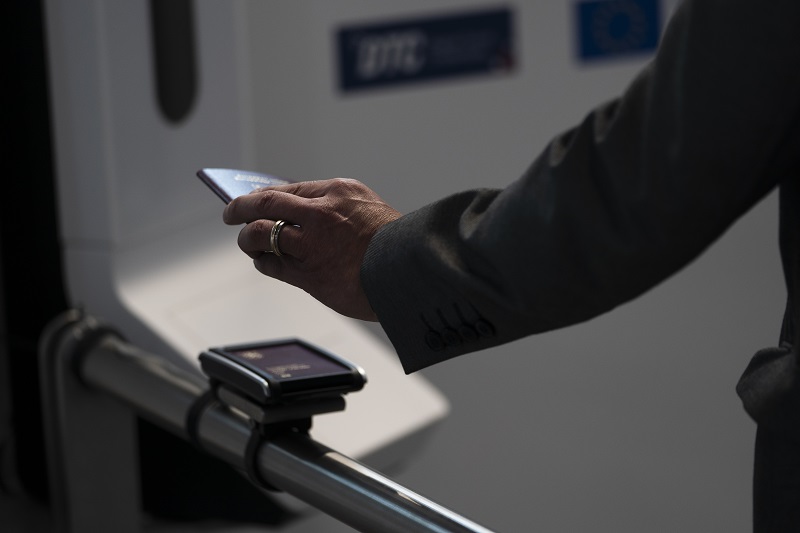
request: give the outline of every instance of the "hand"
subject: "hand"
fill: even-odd
[[[385,224],[402,216],[370,189],[356,180],[338,178],[324,181],[303,182],[261,189],[235,199],[224,209],[223,220],[228,225],[246,224],[239,234],[238,246],[254,260],[255,267],[263,274],[303,289],[325,305],[344,315],[359,319],[377,321],[376,316],[367,299],[360,281],[360,269],[366,249],[377,230]],[[270,233],[277,220],[286,220],[278,238],[280,257],[270,252]]]

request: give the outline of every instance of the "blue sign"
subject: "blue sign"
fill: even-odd
[[[578,2],[576,6],[578,33],[579,57],[583,60],[605,59],[635,54],[652,52],[657,48],[660,31],[660,0],[590,0]]]
[[[340,29],[337,33],[339,87],[344,92],[469,75],[487,75],[510,72],[514,67],[515,59],[512,26],[512,13],[508,8],[482,11],[393,22],[351,26]]]

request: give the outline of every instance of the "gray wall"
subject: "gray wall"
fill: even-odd
[[[395,476],[411,488],[498,531],[621,531],[744,532],[750,529],[750,485],[754,426],[741,409],[733,387],[753,352],[776,341],[785,297],[777,249],[777,204],[773,196],[753,210],[696,262],[640,299],[587,323],[453,360],[422,372],[452,401],[452,412],[424,451]],[[647,58],[583,66],[574,61],[570,2],[512,2],[518,15],[520,69],[511,78],[462,80],[344,97],[335,90],[331,43],[338,24],[428,13],[483,3],[446,1],[351,2],[253,3],[248,31],[256,112],[253,122],[258,169],[295,178],[358,177],[402,211],[409,211],[447,193],[476,186],[503,186],[518,176],[552,136],[579,120],[590,107],[619,93]],[[320,531],[347,531],[323,516],[312,519]]]

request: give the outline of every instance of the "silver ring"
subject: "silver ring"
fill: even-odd
[[[283,227],[287,223],[283,220],[277,220],[273,226],[270,233],[270,250],[275,256],[279,257],[283,255],[279,248],[278,241],[279,235]]]

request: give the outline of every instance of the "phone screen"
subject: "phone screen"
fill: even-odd
[[[197,172],[197,176],[226,203],[230,203],[234,198],[264,187],[287,184],[292,182],[268,174],[234,169],[204,168]]]

